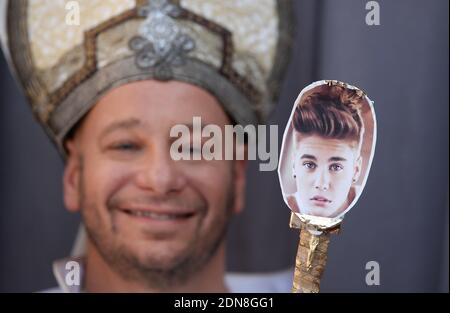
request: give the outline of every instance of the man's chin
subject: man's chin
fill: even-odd
[[[132,247],[124,247],[124,250],[127,250],[129,255],[137,261],[143,267],[151,269],[168,270],[172,269],[189,258],[194,249],[185,243],[174,242],[170,240],[160,240],[158,241],[142,241],[137,243]]]

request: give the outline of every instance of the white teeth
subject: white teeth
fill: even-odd
[[[145,211],[130,211],[130,214],[135,216],[142,217],[147,217],[158,220],[170,220],[179,218],[184,217],[180,215],[170,214],[162,214]]]

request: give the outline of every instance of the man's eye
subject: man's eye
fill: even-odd
[[[123,142],[115,144],[112,147],[113,150],[126,151],[135,151],[139,149],[140,148],[137,144],[130,142]]]
[[[178,153],[185,153],[187,152],[191,154],[196,153],[201,153],[202,150],[200,149],[194,148],[191,144],[188,149],[184,149],[184,146],[180,145],[178,148]]]
[[[202,153],[202,149],[194,148],[195,147],[190,147],[190,152],[191,154],[195,154],[200,153],[200,154]]]
[[[337,172],[343,170],[343,166],[339,164],[333,164],[332,165],[331,164],[329,168],[332,172],[333,171]]]
[[[308,162],[304,162],[303,165],[305,168],[310,169],[314,169],[316,168],[316,164],[312,162],[306,161]]]
[[[192,160],[201,160],[203,158],[202,155],[202,149],[196,148],[195,148],[191,146],[189,149],[189,156],[188,158]]]

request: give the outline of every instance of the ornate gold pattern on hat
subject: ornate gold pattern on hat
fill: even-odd
[[[211,92],[221,103],[224,109],[236,123],[245,125],[264,122],[278,95],[279,85],[286,66],[291,43],[292,11],[288,0],[78,0],[80,11],[80,25],[68,25],[65,21],[67,0],[14,0],[7,3],[7,43],[12,65],[36,116],[63,153],[63,138],[106,92],[113,88],[130,82],[149,79],[166,80],[178,80],[197,85]]]

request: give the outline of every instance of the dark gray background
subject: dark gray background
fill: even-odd
[[[381,8],[381,26],[365,25],[365,0],[321,0],[294,1],[297,24],[294,55],[278,106],[270,123],[280,124],[279,143],[294,100],[302,88],[314,80],[337,79],[362,87],[375,102],[378,124],[378,140],[371,172],[365,189],[358,203],[346,217],[341,234],[332,238],[327,266],[322,282],[322,292],[448,292],[449,263],[448,146],[449,105],[448,78],[449,35],[448,0],[421,1],[417,0],[378,1]],[[8,71],[4,58],[0,56],[0,284],[0,292],[35,291],[56,285],[51,270],[51,261],[69,254],[80,217],[69,213],[63,207],[61,181],[63,165],[57,153],[33,118],[20,91]],[[228,267],[233,270],[259,272],[278,270],[293,266],[298,237],[297,231],[288,228],[289,212],[282,199],[276,172],[258,172],[257,163],[253,161],[249,170],[248,197],[246,211],[233,222],[229,235]],[[365,264],[373,260],[379,262],[381,271],[381,286],[367,286],[365,282]]]

